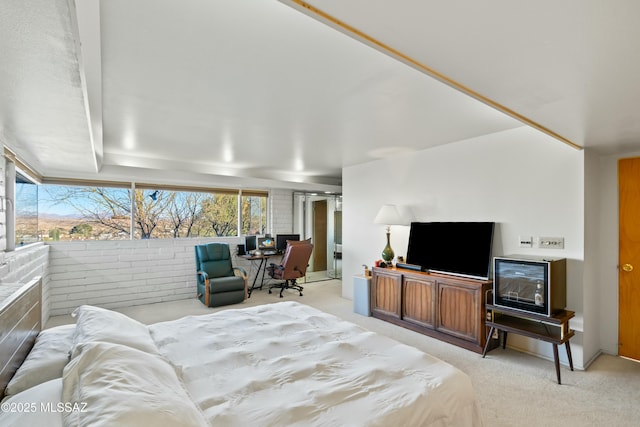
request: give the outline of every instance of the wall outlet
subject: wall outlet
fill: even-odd
[[[538,243],[538,248],[560,249],[564,249],[564,238],[560,237],[540,237]]]
[[[524,248],[532,248],[533,244],[533,240],[531,236],[526,236],[524,237],[520,236],[519,239],[519,247]]]

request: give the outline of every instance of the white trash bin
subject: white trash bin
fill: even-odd
[[[353,277],[353,308],[354,312],[365,316],[371,316],[369,299],[370,297],[370,284],[371,278],[363,275],[359,275]]]

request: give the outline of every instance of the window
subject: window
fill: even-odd
[[[214,192],[180,191],[148,185],[135,188],[100,187],[42,184],[39,199],[39,217],[43,228],[42,235],[44,240],[127,240],[131,238],[131,226],[133,222],[133,239],[237,236],[239,232],[238,223],[244,224],[241,232],[264,233],[266,218],[267,193],[254,192],[247,196],[242,196],[242,210],[238,210],[239,191],[221,190]],[[132,205],[134,214],[131,218]]]
[[[265,234],[267,222],[267,197],[264,195],[245,195],[244,192],[241,198],[242,228],[242,234],[246,235],[261,234]]]
[[[135,195],[136,213],[134,238],[163,238],[237,236],[238,232],[238,223],[237,194],[225,194],[152,189],[135,189]]]
[[[39,208],[39,217],[42,228],[43,240],[126,240],[130,239],[131,214],[130,189],[106,187],[74,186],[57,185],[42,185],[38,200]]]
[[[38,221],[38,185],[29,179],[26,175],[16,171],[15,182],[15,242],[16,246],[20,246],[41,240],[39,236]]]

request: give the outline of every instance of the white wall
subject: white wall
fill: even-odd
[[[599,229],[600,225],[601,187],[600,158],[597,154],[587,149],[585,153],[585,226],[584,230],[585,238],[583,288],[583,322],[582,329],[590,332],[583,335],[583,342],[584,354],[591,357],[584,362],[587,366],[601,352],[602,323],[600,319],[601,311],[599,270],[601,266],[599,252],[600,248]]]
[[[232,252],[241,239],[236,238],[204,238],[158,239],[115,241],[55,242],[50,243],[49,266],[49,278],[51,315],[58,315],[70,313],[79,305],[88,304],[109,308],[115,308],[192,298],[196,298],[196,274],[194,245],[217,241],[223,241],[229,244]],[[248,267],[248,262],[234,257],[233,262],[236,266]]]
[[[42,277],[42,311],[43,325],[50,314],[50,287],[47,272],[49,247],[41,243],[19,248],[14,251],[8,252],[0,252],[0,283],[26,283],[38,276]]]
[[[270,207],[269,216],[271,223],[270,232],[274,235],[292,233],[294,224],[293,215],[293,190],[273,189],[269,193]]]
[[[372,223],[381,204],[390,203],[409,210],[416,221],[493,221],[497,223],[494,241],[494,255],[519,253],[562,256],[568,259],[567,307],[576,311],[580,325],[583,313],[584,209],[584,152],[573,149],[529,128],[516,129],[405,155],[346,168],[343,172],[343,239],[343,297],[352,298],[352,277],[362,273],[362,264],[371,265],[379,256],[385,244],[384,226]],[[565,249],[524,249],[518,247],[518,236],[565,237]],[[510,337],[510,345],[551,359],[549,344],[520,337]],[[391,232],[391,245],[397,255],[406,255],[409,227],[393,226]],[[583,366],[581,335],[572,340],[574,364],[579,368]]]

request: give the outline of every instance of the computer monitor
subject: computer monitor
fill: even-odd
[[[255,251],[257,248],[257,236],[253,235],[249,235],[251,236],[245,236],[245,251],[248,253]]]
[[[258,238],[257,241],[258,249],[262,250],[269,249],[275,249],[275,242],[273,238],[272,237],[268,237],[264,236],[266,237]]]
[[[287,244],[287,240],[295,241],[299,241],[300,239],[300,234],[278,234],[276,237],[276,250],[280,252],[284,252],[286,249]]]

